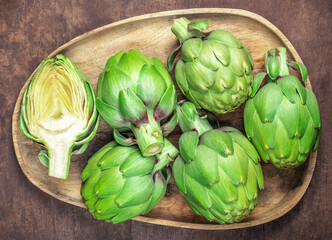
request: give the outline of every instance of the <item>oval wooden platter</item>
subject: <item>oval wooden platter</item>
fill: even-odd
[[[219,9],[190,9],[155,13],[131,18],[107,25],[84,34],[76,38],[56,50],[48,56],[52,57],[60,53],[70,58],[84,72],[95,89],[98,77],[109,57],[122,50],[138,49],[149,57],[155,56],[166,63],[167,55],[179,44],[170,29],[175,19],[184,16],[191,20],[205,19],[210,21],[210,30],[223,29],[232,33],[243,43],[247,46],[253,57],[255,62],[254,74],[263,70],[263,56],[264,52],[274,47],[283,46],[288,49],[289,59],[301,62],[299,55],[284,35],[272,24],[260,16],[243,10]],[[250,216],[241,223],[228,225],[221,225],[207,221],[201,216],[196,214],[189,208],[177,189],[173,179],[170,183],[166,195],[160,203],[146,215],[134,218],[134,220],[169,226],[198,229],[219,230],[249,227],[265,223],[280,217],[293,208],[303,196],[310,182],[315,166],[317,153],[313,153],[305,164],[295,169],[287,170],[280,170],[273,167],[269,164],[262,164],[265,181],[265,189],[261,191],[259,203]],[[21,133],[18,120],[22,96],[28,83],[32,79],[33,73],[21,90],[14,109],[12,126],[13,140],[17,159],[23,172],[32,183],[45,192],[62,201],[84,208],[80,193],[81,182],[80,175],[88,160],[95,152],[112,139],[112,131],[102,120],[96,136],[92,141],[84,154],[72,157],[68,180],[60,180],[48,176],[48,170],[39,162],[38,157],[39,148]],[[234,126],[243,132],[243,105],[235,112],[218,116],[223,126]],[[178,127],[169,137],[170,141],[177,146],[177,142],[181,132]],[[309,79],[306,86],[311,89]],[[179,92],[179,99],[183,98]],[[171,74],[174,80],[174,73]]]

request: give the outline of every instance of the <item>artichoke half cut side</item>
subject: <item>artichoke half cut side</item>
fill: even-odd
[[[21,130],[26,136],[43,145],[46,149],[39,154],[40,161],[49,168],[49,176],[65,179],[68,178],[70,159],[72,152],[82,153],[86,148],[88,143],[93,137],[98,127],[99,119],[95,104],[95,97],[92,87],[82,72],[67,58],[61,55],[57,55],[54,59],[46,59],[40,66],[27,88],[24,94],[21,108],[20,121]]]

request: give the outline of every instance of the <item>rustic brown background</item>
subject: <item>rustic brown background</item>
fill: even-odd
[[[70,1],[66,0],[48,1],[32,1],[0,0],[0,108],[1,116],[0,127],[1,131],[0,172],[0,239],[221,239],[225,238],[250,239],[332,239],[332,160],[332,114],[331,110],[332,96],[331,72],[332,64],[331,50],[332,42],[332,2],[328,0],[310,1],[267,1],[263,0],[249,1],[244,0],[232,1],[203,0],[195,1],[186,0],[180,1],[108,1],[104,0],[96,1]],[[143,14],[161,11],[201,7],[217,7],[245,9],[263,16],[281,30],[295,47],[308,69],[312,85],[318,99],[322,115],[323,131],[315,172],[311,183],[303,198],[294,209],[278,220],[259,226],[245,229],[221,231],[202,231],[160,226],[133,221],[129,221],[115,225],[96,220],[85,210],[59,201],[39,190],[24,176],[16,160],[12,142],[11,127],[11,118],[15,102],[21,88],[32,72],[47,55],[58,47],[75,37],[95,28],[123,19]]]

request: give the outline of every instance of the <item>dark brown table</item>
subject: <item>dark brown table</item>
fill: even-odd
[[[1,81],[0,92],[1,131],[0,170],[0,239],[225,239],[332,239],[332,110],[332,51],[332,2],[328,0],[310,1],[267,1],[263,0],[249,1],[242,0],[234,1],[201,0],[197,1],[184,0],[180,1],[93,1],[89,0],[71,1],[66,0],[48,1],[34,1],[0,0],[0,77]],[[73,38],[95,28],[123,19],[143,14],[161,11],[200,7],[216,7],[245,9],[261,15],[281,30],[295,47],[308,69],[312,85],[319,102],[322,116],[323,130],[316,167],[312,181],[302,200],[288,213],[275,221],[255,227],[245,229],[222,231],[202,231],[160,226],[134,221],[129,221],[115,225],[96,220],[85,210],[59,201],[36,188],[23,174],[17,162],[12,142],[11,125],[13,108],[21,88],[32,72],[45,57],[55,49]]]

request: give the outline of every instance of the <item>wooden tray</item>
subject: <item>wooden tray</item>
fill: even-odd
[[[255,61],[255,73],[263,70],[263,56],[264,52],[274,47],[283,46],[288,49],[289,59],[302,62],[295,49],[287,39],[278,29],[265,19],[248,11],[232,9],[189,9],[156,13],[135,17],[107,25],[84,34],[72,40],[51,53],[48,57],[52,57],[60,53],[70,58],[84,72],[94,88],[108,58],[121,50],[138,49],[149,57],[156,56],[165,63],[168,55],[179,43],[170,29],[175,19],[184,16],[191,20],[203,19],[210,20],[210,30],[221,29],[229,31],[248,47]],[[240,223],[229,225],[222,225],[211,223],[193,212],[187,205],[177,189],[173,179],[171,180],[165,197],[156,207],[145,216],[137,216],[134,220],[169,226],[198,229],[208,229],[213,230],[243,228],[266,223],[282,216],[295,206],[302,197],[310,182],[315,166],[317,153],[313,153],[306,163],[298,168],[291,170],[279,170],[268,164],[262,164],[265,181],[265,189],[260,192],[260,200],[258,205],[247,219]],[[85,207],[81,200],[80,191],[81,182],[80,175],[88,160],[97,150],[113,139],[111,130],[102,120],[97,134],[84,154],[72,157],[68,180],[60,180],[47,176],[48,171],[38,160],[39,149],[32,142],[21,133],[18,120],[22,96],[28,83],[32,79],[33,73],[21,90],[14,109],[12,126],[13,140],[17,159],[24,173],[31,182],[45,192],[62,201],[81,207]],[[219,116],[222,124],[235,127],[243,131],[243,105],[235,112]],[[177,146],[177,141],[182,132],[177,128],[169,137],[170,141]],[[311,89],[309,79],[306,86]]]

